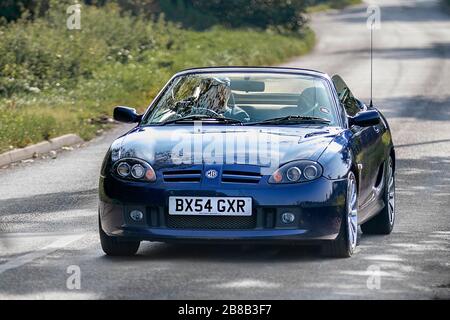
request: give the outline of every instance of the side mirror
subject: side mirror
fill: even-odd
[[[380,116],[377,110],[368,110],[366,111],[362,111],[358,113],[353,117],[349,117],[349,122],[350,126],[355,125],[363,127],[367,127],[379,124],[380,122]]]
[[[126,107],[122,106],[119,106],[114,108],[113,116],[114,120],[121,122],[130,123],[136,123],[140,121],[142,117],[142,115],[137,114],[136,110],[133,108]]]

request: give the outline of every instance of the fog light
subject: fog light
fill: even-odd
[[[292,213],[286,212],[281,215],[281,219],[283,223],[288,224],[293,223],[295,219],[295,215]]]
[[[142,212],[138,210],[134,210],[130,212],[130,217],[135,221],[142,221],[144,216]]]

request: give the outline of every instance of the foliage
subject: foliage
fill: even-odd
[[[45,13],[49,8],[49,0],[2,0],[0,3],[0,18],[3,17],[7,21],[11,21],[16,20],[20,18],[25,11],[32,17],[41,15]]]
[[[254,0],[250,1],[246,0],[177,0],[173,1],[160,1],[161,8],[169,18],[181,21],[185,25],[197,27],[207,26],[211,24],[219,24],[233,28],[247,26],[264,29],[271,28],[281,28],[286,30],[295,31],[299,30],[306,22],[303,14],[305,11],[307,1],[303,0]],[[197,19],[202,16],[207,19]]]

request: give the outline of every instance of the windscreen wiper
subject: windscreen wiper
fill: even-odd
[[[308,123],[322,123],[327,124],[331,122],[330,120],[324,118],[308,116],[290,115],[288,116],[272,118],[256,122],[252,122],[245,124],[247,125],[268,124],[275,124],[282,123],[287,124]]]
[[[171,124],[173,123],[191,121],[216,121],[222,123],[238,124],[242,124],[242,121],[236,119],[225,117],[215,117],[204,115],[190,115],[188,116],[182,117],[175,119],[168,120],[161,123],[159,124],[162,125]]]

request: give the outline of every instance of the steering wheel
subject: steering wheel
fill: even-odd
[[[190,115],[191,114],[196,114],[196,111],[200,110],[203,112],[199,114],[203,114],[206,110],[206,115],[210,115],[216,117],[220,117],[221,115],[214,110],[206,107],[194,107],[195,102],[194,101],[195,97],[189,97],[185,99],[180,101],[177,101],[174,106],[174,110],[177,114],[181,116],[181,117]]]
[[[221,118],[219,117],[223,116],[221,115],[214,110],[213,109],[205,108],[198,108],[202,110],[202,111],[206,111],[206,113],[210,113],[205,115],[213,115],[213,116]]]
[[[207,108],[192,108],[187,112],[177,112],[177,116],[182,117],[193,115],[201,115],[214,117],[218,118],[222,117],[222,115],[211,109]]]

